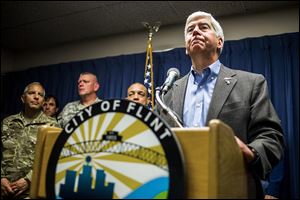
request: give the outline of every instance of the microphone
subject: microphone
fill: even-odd
[[[162,87],[163,88],[162,91],[163,94],[167,92],[173,85],[174,82],[179,78],[180,74],[179,70],[176,68],[170,68],[167,73],[167,78],[164,83]]]

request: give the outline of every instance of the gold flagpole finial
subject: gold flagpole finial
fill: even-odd
[[[159,22],[155,22],[154,25],[151,25],[147,22],[141,22],[143,26],[147,28],[149,32],[148,38],[151,40],[153,36],[157,31],[158,33],[159,27],[160,29],[161,22],[157,21]]]

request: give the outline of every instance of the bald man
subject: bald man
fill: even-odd
[[[127,91],[127,99],[146,106],[149,102],[148,93],[146,88],[143,84],[139,83],[132,83],[134,84],[130,85]]]
[[[62,128],[81,110],[91,105],[101,101],[97,96],[97,91],[99,90],[100,86],[100,85],[95,74],[89,72],[85,72],[80,74],[80,76],[78,80],[78,93],[80,97],[80,100],[74,101],[67,104],[59,115],[58,117],[58,121],[60,125]]]

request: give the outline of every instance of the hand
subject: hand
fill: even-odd
[[[20,179],[10,184],[11,188],[14,192],[15,193],[14,197],[16,197],[25,191],[29,188],[29,183],[23,178]]]
[[[239,146],[241,150],[244,157],[245,158],[247,163],[250,163],[255,157],[254,153],[250,150],[250,148],[237,137],[235,135],[235,139]]]
[[[6,197],[7,197],[14,194],[14,193],[10,185],[10,183],[8,179],[6,178],[1,178],[1,196]]]

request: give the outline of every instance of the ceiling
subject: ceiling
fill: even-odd
[[[58,45],[72,41],[102,37],[145,30],[141,22],[148,22],[153,23],[159,21],[162,23],[161,27],[165,26],[185,23],[187,16],[193,12],[200,10],[212,13],[216,18],[233,15],[240,15],[287,7],[292,7],[299,6],[299,1],[1,1],[1,46],[12,51],[24,51],[29,49],[33,49]]]

